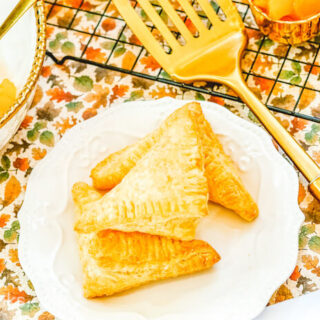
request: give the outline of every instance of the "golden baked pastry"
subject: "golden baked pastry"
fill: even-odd
[[[213,131],[210,124],[204,117],[200,104],[196,103],[192,103],[187,106],[194,112],[194,117],[198,120],[198,124],[200,132],[200,136],[205,160],[205,171],[208,183],[209,196],[210,200],[236,212],[239,216],[248,221],[251,221],[257,217],[259,212],[257,205],[243,184],[234,163],[230,157],[226,155],[220,142],[217,136]]]
[[[183,108],[176,115],[175,126],[168,127],[158,140],[127,174],[120,183],[100,199],[89,203],[83,203],[81,194],[86,193],[80,190],[88,188],[88,186],[76,184],[73,189],[74,200],[81,212],[81,216],[76,220],[75,229],[80,232],[91,232],[110,229],[128,232],[136,231],[175,238],[183,240],[192,240],[195,235],[195,230],[200,218],[207,214],[208,186],[204,171],[204,161],[201,150],[201,145],[198,135],[197,123],[191,115],[189,108]]]
[[[102,230],[98,234],[92,233],[78,233],[78,239],[80,250],[80,256],[83,272],[83,282],[84,296],[88,298],[107,295],[111,295],[152,281],[170,278],[192,273],[209,268],[221,259],[219,255],[208,243],[199,240],[185,241],[176,240],[168,238],[135,232],[131,233],[109,230]]]
[[[110,230],[103,230],[97,233],[77,233],[80,252],[80,256],[83,272],[83,288],[85,297],[90,298],[106,295],[111,295],[152,281],[170,278],[192,273],[209,268],[214,264],[220,260],[220,256],[210,245],[203,241],[196,240],[190,241],[181,241],[159,236],[155,236],[137,232],[125,233],[125,232]],[[73,189],[73,197],[77,207],[77,215],[82,214],[82,206],[89,203],[100,199],[103,195],[85,183],[76,183]]]
[[[178,136],[182,127],[183,129],[183,123],[182,119],[189,119],[185,121],[190,121],[189,117],[192,116],[191,112],[185,108],[180,108],[168,116],[168,117],[160,126],[160,127],[136,143],[128,146],[110,155],[105,159],[96,165],[91,171],[91,175],[94,187],[101,190],[109,190],[113,188],[122,181],[122,180],[127,174],[136,164],[160,139],[164,134]]]
[[[234,211],[245,220],[250,221],[258,216],[258,208],[253,199],[244,186],[233,162],[224,152],[221,144],[203,114],[199,103],[189,103],[171,114],[162,124],[159,128],[134,144],[127,147],[109,156],[101,162],[92,170],[91,175],[94,186],[98,189],[111,189],[116,186],[137,163],[153,146],[163,135],[166,135],[168,128],[170,128],[178,133],[178,129],[175,129],[183,113],[187,110],[191,111],[192,116],[197,122],[198,129],[205,161],[205,173],[208,180],[208,184],[210,200]]]
[[[72,192],[73,198],[76,205],[76,219],[80,218],[80,217],[82,210],[82,206],[85,204],[101,199],[103,193],[98,191],[87,184],[83,182],[78,182],[73,185]]]

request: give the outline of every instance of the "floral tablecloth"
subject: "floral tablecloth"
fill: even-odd
[[[17,133],[0,153],[0,316],[0,320],[19,319],[28,319],[51,320],[56,318],[41,307],[30,281],[19,264],[17,245],[20,227],[17,215],[23,201],[28,178],[34,167],[44,158],[67,131],[75,125],[94,116],[114,103],[139,99],[156,99],[168,96],[178,99],[192,99],[213,101],[230,110],[241,117],[256,122],[255,118],[244,104],[211,96],[140,78],[77,62],[69,61],[60,66],[47,57],[44,64],[33,104]],[[269,302],[272,304],[320,289],[320,204],[308,193],[306,180],[299,174],[300,186],[298,201],[306,219],[299,236],[299,257],[296,268],[288,280],[276,291]],[[279,120],[320,165],[320,124],[303,119],[277,114]],[[298,106],[308,115],[320,116],[320,95],[317,91],[305,90]],[[279,83],[277,86],[273,104],[290,107],[296,100],[295,88]],[[256,80],[252,78],[248,83],[262,99],[272,87],[271,80]],[[315,43],[317,50],[309,49],[310,43],[301,49],[295,48],[297,54],[302,54],[305,61],[318,59],[320,66],[320,54],[317,58],[319,44]],[[286,74],[293,82],[294,72],[303,77],[308,65],[290,64]],[[256,66],[256,71],[273,74],[275,65],[266,60],[261,60]],[[53,37],[64,44],[67,35],[48,27],[49,39]],[[319,66],[308,78],[313,88],[320,87]],[[144,67],[147,71],[157,67],[152,58],[145,58]],[[269,41],[266,45],[266,50],[280,50],[279,46]],[[129,60],[125,47],[119,57]],[[250,58],[249,53],[244,59],[244,69]],[[253,42],[257,41],[259,35],[252,35]],[[65,45],[65,51],[73,46]]]

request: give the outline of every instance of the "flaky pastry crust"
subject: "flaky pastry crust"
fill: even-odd
[[[194,239],[196,227],[200,218],[207,214],[208,186],[204,171],[204,158],[202,152],[202,147],[198,133],[198,125],[188,108],[182,108],[172,118],[176,125],[166,126],[164,132],[143,157],[136,161],[136,165],[128,172],[119,184],[97,201],[83,204],[79,206],[82,212],[75,225],[75,229],[80,232],[92,232],[104,229],[110,229],[129,232],[137,231],[152,234],[166,236],[183,240],[189,240]],[[75,185],[73,194],[75,194],[78,185]],[[73,197],[76,203],[79,195]]]
[[[91,172],[91,176],[95,187],[102,190],[107,189],[111,189],[121,182],[125,176],[138,162],[157,142],[166,132],[168,128],[176,126],[176,122],[180,115],[187,109],[191,112],[191,116],[197,121],[198,130],[204,156],[205,166],[205,172],[208,182],[208,187],[210,200],[236,212],[239,216],[248,221],[251,221],[257,217],[259,212],[257,205],[243,184],[240,178],[235,165],[229,156],[226,155],[218,138],[214,133],[210,125],[205,118],[199,103],[189,103],[171,114],[163,123],[160,127],[136,143],[110,155],[96,166]]]
[[[102,230],[98,234],[92,233],[88,234],[84,233],[79,233],[78,238],[80,250],[80,257],[83,269],[83,282],[84,296],[90,298],[107,295],[107,296],[142,285],[148,282],[180,276],[196,272],[207,269],[220,260],[219,254],[207,243],[199,240],[183,241],[136,232],[131,233],[109,230]]]

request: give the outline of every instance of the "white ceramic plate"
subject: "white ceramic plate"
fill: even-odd
[[[210,205],[210,214],[202,220],[196,236],[207,241],[222,255],[222,260],[209,271],[172,280],[155,283],[109,298],[87,300],[82,297],[81,282],[81,269],[73,226],[73,205],[70,193],[73,183],[80,180],[90,182],[89,171],[99,161],[107,155],[135,141],[154,129],[172,112],[187,102],[170,99],[163,99],[158,101],[132,102],[115,106],[94,118],[82,123],[69,131],[52,151],[33,171],[30,177],[24,203],[19,215],[21,230],[19,245],[19,255],[22,266],[33,283],[42,306],[62,320],[92,320],[137,320],[154,319],[159,320],[252,319],[263,310],[273,292],[286,280],[295,267],[298,248],[298,230],[304,218],[297,204],[298,180],[295,171],[276,151],[268,135],[260,128],[235,116],[218,105],[206,102],[201,103],[205,114],[215,132],[219,134],[226,150],[238,164],[244,183],[258,203],[260,210],[260,217],[254,223],[246,223],[232,213],[216,205]]]

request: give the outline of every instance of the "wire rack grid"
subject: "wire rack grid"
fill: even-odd
[[[146,69],[142,63],[149,54],[131,31],[116,10],[111,0],[67,0],[47,0],[47,25],[61,31],[50,39],[47,54],[58,64],[62,64],[67,60],[77,61],[128,74],[164,83],[233,101],[241,101],[232,91],[220,84],[203,82],[191,84],[186,84],[173,81],[165,71],[155,64]],[[260,97],[270,110],[320,123],[320,112],[306,113],[300,106],[302,98],[306,93],[320,95],[320,36],[298,47],[293,47],[289,45],[277,44],[261,34],[255,23],[249,6],[245,0],[234,1],[245,23],[249,37],[249,42],[243,57],[243,73],[250,87],[254,87],[262,81],[267,85]],[[282,91],[291,91],[292,95],[289,105],[282,102],[283,96],[278,97],[279,85],[283,86]],[[61,49],[60,38],[69,36],[78,37],[79,47],[75,48],[68,41],[64,41]],[[162,41],[156,29],[140,9],[139,13],[145,21],[151,32]],[[124,64],[119,57],[127,50],[133,53],[129,62]],[[156,1],[151,1],[160,16],[164,17],[164,13]],[[210,1],[219,15],[223,14],[216,2]],[[139,7],[135,0],[128,0],[134,8],[138,11]],[[186,24],[188,19],[182,11],[177,10]],[[178,39],[181,35],[171,27],[173,33]],[[258,68],[260,61],[264,61],[264,67]],[[205,21],[206,17],[199,12],[199,16]],[[68,31],[68,35],[61,36],[63,31]],[[197,9],[196,0],[191,3]],[[256,87],[257,94],[260,86]],[[265,72],[267,67],[270,72]]]

